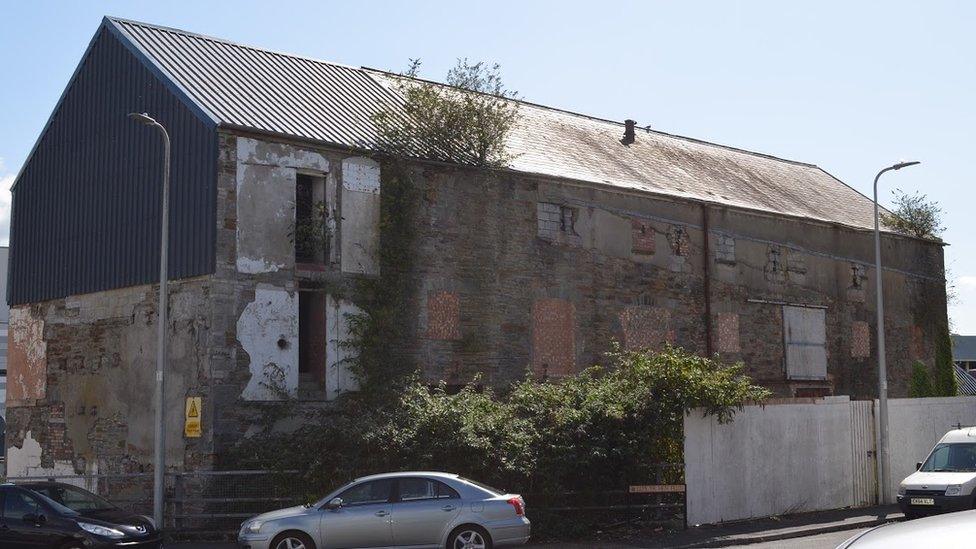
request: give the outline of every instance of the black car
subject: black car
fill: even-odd
[[[54,482],[27,482],[0,486],[0,549],[34,549],[45,548],[68,549],[94,549],[111,548],[158,549],[162,547],[162,536],[150,519],[129,513],[85,490],[71,485]]]

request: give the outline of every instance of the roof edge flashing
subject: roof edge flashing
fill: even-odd
[[[119,24],[120,19],[105,16],[103,20],[103,26],[111,31],[113,35],[149,69],[168,89],[185,102],[190,109],[201,121],[215,129],[220,121],[214,114],[199,101],[174,77]]]

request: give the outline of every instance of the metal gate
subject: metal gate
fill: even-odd
[[[855,507],[872,505],[877,502],[876,459],[875,435],[873,405],[873,401],[850,401],[851,419],[853,490],[853,501]]]

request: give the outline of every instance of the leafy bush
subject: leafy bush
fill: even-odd
[[[463,58],[447,73],[446,86],[418,79],[420,60],[412,60],[407,70],[395,84],[403,99],[402,105],[381,110],[373,117],[379,136],[379,149],[399,157],[415,156],[444,161],[457,161],[477,166],[492,167],[504,166],[510,159],[505,150],[505,139],[518,117],[518,103],[514,101],[516,93],[506,89],[501,81],[499,64],[489,65],[483,62],[471,63]]]
[[[910,396],[913,398],[919,398],[933,396],[933,391],[931,377],[925,364],[917,360],[913,363],[910,390]]]
[[[728,366],[670,347],[656,354],[615,350],[608,355],[608,367],[593,367],[558,382],[527,380],[516,383],[505,397],[471,385],[452,395],[442,385],[431,388],[415,380],[402,389],[401,396],[382,407],[353,395],[346,396],[338,408],[307,422],[296,432],[278,435],[268,430],[240,447],[243,458],[236,466],[301,470],[310,500],[357,476],[384,471],[430,469],[452,471],[515,492],[558,494],[568,492],[597,492],[653,482],[657,463],[682,461],[682,416],[697,407],[727,423],[745,403],[762,401],[770,394],[741,374],[741,365]]]
[[[945,228],[941,225],[943,212],[938,203],[928,201],[927,196],[917,193],[910,195],[897,189],[893,191],[895,208],[890,214],[881,212],[881,220],[884,225],[897,232],[921,238],[929,238],[938,239]]]

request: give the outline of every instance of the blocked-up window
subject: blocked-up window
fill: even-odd
[[[539,201],[537,205],[537,236],[551,241],[560,241],[577,236],[575,227],[577,216],[577,208]]]
[[[827,375],[826,352],[825,310],[820,308],[789,306],[783,306],[784,339],[786,354],[786,371],[788,379],[809,380],[825,380]]]

